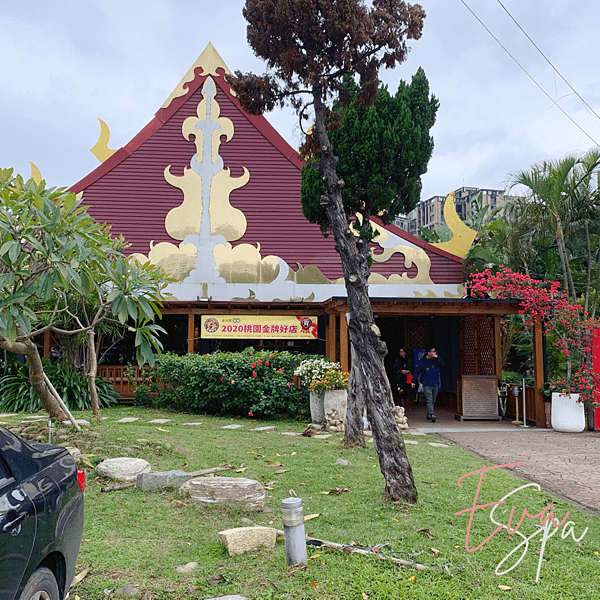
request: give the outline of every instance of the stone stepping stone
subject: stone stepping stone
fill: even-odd
[[[171,421],[170,419],[155,419],[148,422],[150,423],[159,424],[163,424],[167,423]]]
[[[45,420],[49,417],[45,416],[41,416],[37,415],[38,416],[30,416],[32,415],[23,417],[24,419],[35,420]]]
[[[261,427],[253,428],[252,431],[272,431],[276,430],[276,427],[274,426],[265,426]]]
[[[193,426],[203,425],[202,424],[201,422],[187,422],[189,423],[184,423],[184,425]]]
[[[8,417],[17,416],[17,413],[7,413],[3,414],[0,414],[0,418]]]
[[[116,421],[119,423],[128,423],[133,422],[139,420],[139,418],[135,417],[126,417]]]
[[[125,457],[110,459],[106,459],[96,466],[96,470],[98,474],[118,481],[127,482],[136,481],[137,475],[143,473],[149,473],[151,470],[151,465],[145,459]]]
[[[404,440],[404,443],[407,444],[411,444],[415,445],[419,443],[418,441],[414,440]]]
[[[448,447],[448,445],[446,444],[441,443],[429,442],[429,445],[435,447]]]
[[[331,437],[331,434],[317,434],[319,435],[310,436],[313,437],[315,439],[325,439]]]
[[[411,430],[413,431],[406,430],[404,432],[403,430],[403,435],[409,434],[412,435],[422,436],[426,435],[426,433],[419,431]]]
[[[241,424],[233,424],[225,426],[221,427],[224,429],[237,429],[243,427],[243,425]]]
[[[281,435],[294,436],[298,436],[302,434],[298,432],[297,432],[281,432]]]

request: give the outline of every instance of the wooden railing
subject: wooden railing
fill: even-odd
[[[98,368],[98,376],[102,377],[110,382],[121,397],[126,400],[131,400],[134,396],[134,386],[141,383],[145,380],[143,373],[147,371],[147,367],[129,366],[120,366],[100,365]],[[133,369],[135,373],[133,383],[125,374],[125,370],[129,371]]]

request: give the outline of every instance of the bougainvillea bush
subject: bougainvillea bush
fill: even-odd
[[[203,355],[191,354],[180,356],[169,353],[157,356],[155,367],[147,375],[145,383],[137,387],[135,393],[136,403],[185,412],[216,415],[229,414],[267,418],[285,414],[292,417],[302,417],[309,413],[308,391],[293,382],[294,371],[300,362],[300,357],[289,352],[263,351],[247,348],[240,352],[215,352]]]
[[[561,292],[559,283],[532,279],[527,275],[517,273],[501,265],[496,273],[488,270],[471,275],[471,295],[475,297],[484,297],[502,299],[519,299],[525,327],[531,331],[537,322],[543,324],[547,335],[554,348],[564,357],[564,375],[555,373],[550,382],[550,389],[565,394],[580,394],[580,400],[589,405],[598,406],[600,398],[600,373],[595,372],[591,358],[592,342],[600,323],[597,319],[591,319],[581,306],[569,303],[565,293]]]

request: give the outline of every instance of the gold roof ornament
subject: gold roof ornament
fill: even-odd
[[[91,151],[101,163],[105,161],[116,152],[116,149],[109,149],[108,144],[110,137],[110,131],[107,125],[103,120],[99,118],[100,127],[101,129],[99,138],[95,145],[91,149]]]
[[[195,69],[202,68],[202,75],[211,75],[218,78],[217,69],[222,68],[226,74],[231,74],[230,70],[212,44],[209,42],[201,54],[160,108],[167,109],[172,101],[176,98],[187,95],[188,90],[184,85],[191,82],[196,78]]]
[[[432,245],[449,253],[465,259],[476,237],[477,232],[468,226],[461,220],[456,211],[454,200],[454,191],[447,196],[444,206],[444,219],[448,227],[452,233],[452,237],[449,241],[437,243],[433,243]]]

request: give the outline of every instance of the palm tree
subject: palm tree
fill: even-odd
[[[545,161],[535,165],[528,170],[515,173],[510,178],[510,190],[520,185],[526,189],[523,201],[514,203],[509,209],[511,219],[515,225],[515,234],[539,240],[549,236],[556,245],[560,261],[564,288],[573,303],[577,303],[577,294],[571,266],[571,249],[568,243],[569,239],[579,237],[582,227],[585,235],[586,265],[585,309],[588,307],[591,287],[591,278],[593,267],[591,230],[596,228],[598,220],[598,169],[600,165],[600,154],[596,149],[580,157],[570,155],[558,161]]]

